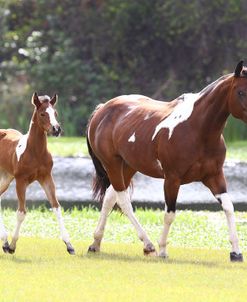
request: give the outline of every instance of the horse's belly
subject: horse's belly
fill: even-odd
[[[145,175],[156,178],[164,178],[164,172],[161,165],[160,161],[156,159],[151,160],[149,159],[145,160],[145,159],[140,160],[139,158],[133,159],[134,158],[130,159],[124,158],[124,159],[128,166],[129,166],[133,169]]]

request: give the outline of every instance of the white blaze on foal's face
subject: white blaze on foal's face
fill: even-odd
[[[51,107],[53,106],[49,106],[46,110],[47,114],[48,113],[50,121],[51,126],[56,127],[58,124],[57,119],[56,121],[55,110]]]

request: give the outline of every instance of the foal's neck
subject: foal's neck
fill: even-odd
[[[34,112],[30,125],[28,135],[28,143],[27,147],[31,149],[34,153],[35,155],[39,155],[38,156],[47,152],[47,134],[44,130],[40,128],[38,122],[36,112]]]

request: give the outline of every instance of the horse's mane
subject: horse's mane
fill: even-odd
[[[221,83],[225,80],[229,78],[231,76],[233,76],[232,72],[231,74],[224,75],[219,78],[205,87],[199,92],[200,96],[207,94],[211,92]]]

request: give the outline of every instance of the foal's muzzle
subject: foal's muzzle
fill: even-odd
[[[52,126],[52,135],[57,137],[58,136],[61,134],[62,130],[60,126],[58,125],[56,126]]]

